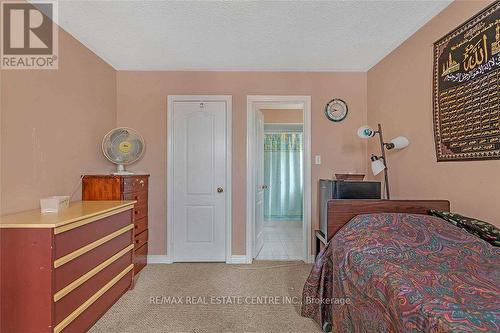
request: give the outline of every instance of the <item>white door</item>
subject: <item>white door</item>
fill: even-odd
[[[173,101],[173,134],[172,138],[173,158],[172,164],[173,168],[173,261],[226,261],[226,254],[226,176],[226,138],[227,104],[223,101],[203,101]]]
[[[264,221],[264,193],[267,187],[264,183],[264,117],[261,111],[257,111],[256,116],[256,151],[255,160],[256,184],[255,223],[255,238],[254,245],[255,243],[254,257],[256,257],[264,245],[263,233]]]

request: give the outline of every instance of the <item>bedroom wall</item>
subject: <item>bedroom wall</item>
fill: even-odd
[[[100,145],[103,135],[116,125],[116,71],[102,60],[63,30],[59,28],[59,70],[2,70],[0,74],[1,137],[0,204],[1,215],[39,207],[39,198],[51,195],[69,195],[75,188],[81,175],[85,173],[108,172],[112,167],[102,155]],[[73,200],[81,199],[81,192],[79,188]]]
[[[299,124],[303,123],[303,109],[262,109],[260,110],[263,114],[265,123],[273,123],[294,124]]]
[[[432,50],[434,42],[486,7],[492,1],[455,1],[375,66],[368,71],[368,120],[370,125],[375,126],[378,122],[382,123],[386,140],[399,135],[407,136],[411,143],[407,149],[397,152],[389,152],[390,178],[393,199],[449,199],[454,211],[485,220],[500,227],[500,212],[498,208],[498,190],[500,186],[500,161],[436,162],[436,157],[433,133],[432,106]],[[371,139],[368,153],[380,151],[375,141]]]
[[[364,172],[366,168],[366,143],[356,137],[356,129],[366,121],[366,73],[320,73],[280,72],[147,72],[118,71],[117,76],[117,126],[129,126],[136,129],[145,136],[147,148],[144,158],[129,168],[150,173],[150,209],[149,213],[150,237],[150,254],[162,255],[166,253],[166,199],[167,186],[166,182],[167,150],[167,95],[201,95],[205,94],[232,95],[233,103],[232,220],[232,248],[235,255],[245,254],[246,174],[246,95],[312,95],[312,156],[322,154],[322,165],[312,165],[312,191],[313,215],[312,228],[317,229],[318,223],[316,202],[317,196],[317,180],[322,177],[331,177],[333,171],[340,172],[356,171]],[[340,97],[348,103],[350,112],[345,121],[338,123],[329,122],[324,115],[324,105],[334,97]]]

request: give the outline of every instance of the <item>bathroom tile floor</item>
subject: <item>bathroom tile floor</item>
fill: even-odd
[[[303,260],[302,221],[264,221],[264,244],[261,250],[256,257],[257,260]]]

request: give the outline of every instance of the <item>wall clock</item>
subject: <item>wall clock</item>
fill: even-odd
[[[348,111],[347,103],[340,99],[335,98],[326,104],[325,110],[325,114],[328,119],[335,122],[339,122],[346,118]]]

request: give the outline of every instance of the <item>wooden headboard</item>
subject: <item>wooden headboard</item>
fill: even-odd
[[[327,240],[330,240],[337,231],[354,217],[361,214],[384,213],[398,213],[421,214],[427,214],[429,209],[433,209],[450,212],[450,202],[446,200],[357,200],[338,199],[328,201],[328,231]]]

